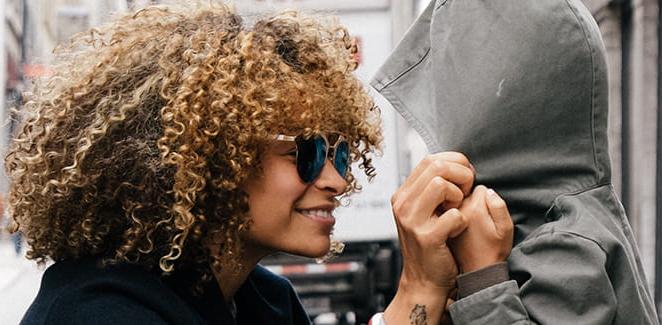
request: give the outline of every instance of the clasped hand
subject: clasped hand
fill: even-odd
[[[460,272],[471,272],[505,260],[511,252],[513,233],[513,225],[505,203],[494,191],[483,186],[477,186],[472,190],[476,171],[464,155],[454,152],[445,152],[428,156],[417,166],[391,199],[392,208],[397,228],[403,261],[403,267],[397,294],[385,312],[386,323],[410,323],[413,317],[421,317],[413,314],[423,312],[428,324],[438,323],[445,308],[447,300],[456,285],[456,278]]]

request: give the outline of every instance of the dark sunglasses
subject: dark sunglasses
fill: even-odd
[[[326,135],[321,134],[306,138],[302,136],[289,136],[280,134],[275,136],[275,140],[295,142],[296,146],[296,164],[298,173],[303,182],[310,183],[314,181],[320,174],[325,164],[327,158],[330,160],[340,176],[344,178],[347,172],[349,165],[349,144],[343,135],[333,133],[329,135],[335,141],[333,145],[329,145],[330,142]]]

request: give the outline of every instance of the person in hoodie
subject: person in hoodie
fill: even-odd
[[[513,247],[506,264],[494,265],[459,277],[458,287],[463,287],[463,276],[473,277],[449,309],[454,324],[658,324],[658,318],[646,281],[636,244],[628,220],[612,186],[607,140],[608,86],[605,50],[598,27],[590,13],[579,0],[437,0],[430,2],[371,83],[423,138],[431,152],[457,151],[467,155],[477,172],[475,182],[496,190],[507,202],[515,227]],[[488,231],[470,231],[474,225],[453,244],[453,253],[460,267],[475,258],[466,250],[473,245],[480,245]]]

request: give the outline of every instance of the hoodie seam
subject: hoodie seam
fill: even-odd
[[[546,231],[538,233],[537,235],[524,241],[520,245],[520,251],[524,247],[528,245],[534,245],[534,242],[544,239],[549,236],[557,234],[563,234],[568,235],[572,237],[584,240],[592,243],[596,246],[606,255],[608,255],[608,251],[598,240],[577,232],[566,230],[551,229]]]
[[[577,190],[578,191],[564,193],[557,195],[552,202],[552,204],[545,213],[545,220],[550,220],[549,215],[554,209],[554,208],[559,206],[559,202],[562,198],[575,196],[600,188],[604,186],[612,186],[611,182],[607,181],[607,182],[598,183],[588,187]]]
[[[597,159],[597,149],[595,133],[595,97],[597,96],[596,91],[596,81],[597,67],[594,61],[595,49],[589,42],[591,38],[589,33],[587,33],[585,26],[585,22],[578,13],[575,8],[570,3],[570,1],[566,0],[566,4],[573,14],[584,36],[584,41],[590,53],[591,71],[591,115],[590,113],[591,141],[594,164],[594,168],[600,172],[603,172],[599,166]]]
[[[438,10],[445,5],[448,1],[449,0],[435,0],[438,2],[434,5],[436,5],[434,9],[435,11]]]
[[[557,234],[564,234],[591,242],[595,244],[607,257],[609,255],[608,251],[601,243],[598,239],[590,237],[585,234],[565,229],[559,229],[556,227],[552,227],[549,229],[538,233],[533,237],[529,238],[525,240],[520,244],[525,247],[527,243],[532,244],[533,240],[534,241],[540,240],[548,236],[551,236]],[[559,220],[568,215],[565,210],[565,209],[557,204],[560,196],[558,196],[554,201],[553,207],[550,207],[550,211],[556,207],[560,212],[560,216]],[[598,188],[599,186],[594,187],[569,196],[577,195]]]
[[[627,218],[624,209],[622,214],[619,215],[622,217],[617,218],[619,226],[620,226],[628,241],[632,238],[633,240],[634,236],[634,235],[629,224],[626,224],[625,218]],[[614,191],[613,187],[610,187],[609,195],[614,202],[620,202],[615,192]],[[618,207],[622,209],[622,205]]]
[[[382,83],[381,81],[380,84],[381,88],[377,89],[379,91],[385,90],[387,88],[397,81],[402,77],[419,65],[427,58],[430,52],[431,48],[432,47],[428,47],[425,52],[417,62],[408,67],[391,80],[386,81]]]

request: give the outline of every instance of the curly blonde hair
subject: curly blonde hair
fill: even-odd
[[[153,6],[73,38],[66,46],[57,49],[53,75],[36,84],[21,112],[21,124],[4,161],[11,181],[8,201],[13,231],[20,230],[30,246],[27,256],[40,262],[99,256],[111,263],[131,262],[170,274],[177,266],[190,265],[208,279],[212,266],[220,266],[221,260],[237,262],[241,253],[240,234],[250,226],[246,193],[240,188],[248,177],[260,172],[260,158],[274,133],[309,134],[338,130],[351,139],[351,157],[371,179],[375,173],[370,158],[381,142],[379,111],[354,74],[356,48],[347,31],[330,18],[307,16],[291,11],[257,19],[250,27],[228,6],[218,4],[193,7]],[[346,194],[360,189],[350,171]],[[208,244],[218,245],[223,258],[209,254]]]

